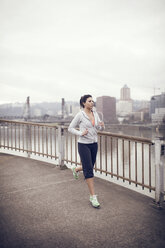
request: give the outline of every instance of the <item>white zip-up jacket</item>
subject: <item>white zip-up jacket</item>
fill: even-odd
[[[71,133],[79,136],[78,142],[81,143],[88,144],[97,142],[97,131],[99,130],[101,131],[105,128],[101,126],[99,126],[100,119],[99,116],[96,111],[93,111],[95,121],[95,125],[93,127],[92,123],[89,118],[87,114],[82,110],[79,112],[78,112],[70,124],[68,128],[68,131],[71,132]],[[83,133],[86,129],[88,129],[88,133],[86,135],[82,135]],[[78,126],[80,130],[75,129],[77,128]]]

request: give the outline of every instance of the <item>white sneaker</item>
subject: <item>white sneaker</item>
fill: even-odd
[[[94,196],[90,195],[90,199],[89,199],[93,207],[98,208],[100,207],[100,203],[98,202],[97,195],[92,195]]]

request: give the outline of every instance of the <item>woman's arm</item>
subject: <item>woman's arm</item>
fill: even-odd
[[[83,134],[83,132],[76,129],[76,127],[78,127],[80,123],[81,117],[81,113],[79,112],[74,118],[71,122],[68,128],[68,131],[73,134],[80,136],[84,135]]]

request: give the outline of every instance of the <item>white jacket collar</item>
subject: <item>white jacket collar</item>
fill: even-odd
[[[84,110],[81,110],[83,115],[88,119],[90,120],[88,116],[85,112]],[[94,115],[94,119],[95,117],[95,111],[93,109],[92,111]]]

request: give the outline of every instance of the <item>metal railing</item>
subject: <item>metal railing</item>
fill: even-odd
[[[142,186],[142,189],[147,188],[150,192],[156,190],[159,197],[162,192],[157,191],[156,186],[161,184],[156,182],[155,183],[157,177],[155,173],[157,173],[155,158],[155,147],[150,139],[110,133],[111,132],[98,132],[98,153],[95,168],[96,173],[104,174],[105,176],[122,180],[123,182],[127,181],[131,184]],[[31,154],[54,159],[62,168],[66,162],[67,166],[74,164],[78,165],[81,164],[77,149],[77,136],[73,135],[68,132],[68,128],[62,125],[51,125],[28,122],[24,122],[0,120],[0,148],[26,153],[29,158]],[[157,202],[159,198],[157,196]],[[158,165],[157,167],[159,172]]]
[[[13,150],[21,152],[26,152],[29,158],[31,154],[49,157],[51,158],[58,159],[58,145],[57,136],[58,136],[57,132],[58,126],[56,125],[50,125],[26,122],[10,121],[4,120],[0,120],[0,146],[1,148]]]

